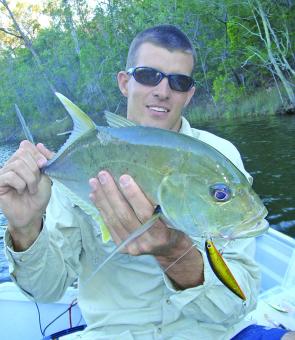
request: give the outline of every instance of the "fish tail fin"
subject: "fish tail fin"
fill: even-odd
[[[56,92],[56,95],[63,105],[72,119],[73,123],[73,129],[70,133],[70,136],[58,151],[53,161],[61,155],[66,149],[83,135],[89,131],[96,128],[95,124],[89,116],[85,113],[76,105],[68,99],[68,98],[61,94]]]
[[[27,140],[28,140],[34,144],[35,144],[34,139],[28,127],[22,114],[17,105],[18,104],[15,104],[15,108],[17,116],[21,124],[22,128]]]

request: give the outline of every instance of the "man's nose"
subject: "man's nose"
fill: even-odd
[[[169,84],[168,79],[167,77],[164,77],[160,82],[159,84],[155,86],[153,90],[153,94],[154,96],[159,98],[160,99],[167,99],[169,98],[171,93],[171,89]]]

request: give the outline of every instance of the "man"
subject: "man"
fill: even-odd
[[[59,299],[70,284],[79,277],[79,304],[88,327],[81,335],[69,335],[71,339],[198,339],[229,339],[250,324],[242,319],[255,306],[259,283],[259,271],[253,259],[254,251],[254,241],[250,239],[234,241],[229,247],[225,257],[247,297],[245,304],[223,285],[212,272],[203,250],[202,241],[170,228],[163,221],[159,221],[147,232],[126,246],[123,254],[119,254],[88,282],[87,280],[101,261],[116,245],[120,243],[136,228],[150,218],[154,211],[154,202],[150,202],[140,188],[128,174],[122,174],[118,187],[108,171],[102,171],[94,178],[89,179],[91,199],[99,211],[112,236],[113,242],[102,244],[100,229],[85,213],[65,196],[56,183],[51,187],[49,179],[40,173],[40,169],[53,154],[42,145],[35,146],[24,140],[16,152],[0,171],[0,206],[8,220],[8,229],[5,237],[12,278],[28,296],[37,301],[50,301]],[[222,152],[251,180],[244,168],[238,151],[232,144],[207,132],[193,129],[182,116],[182,110],[190,102],[195,90],[194,83],[191,77],[195,61],[195,52],[188,38],[174,26],[162,25],[141,32],[132,42],[128,55],[126,71],[118,72],[118,83],[122,94],[127,97],[127,118],[139,124],[173,130],[190,135],[210,144]],[[199,245],[189,251],[194,242]],[[180,261],[174,262],[184,254]],[[46,208],[46,217],[42,219]]]

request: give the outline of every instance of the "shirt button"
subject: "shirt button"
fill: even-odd
[[[170,299],[166,299],[166,302],[169,306],[171,304],[171,300]]]
[[[160,334],[162,330],[161,327],[158,327],[157,329],[157,333]]]

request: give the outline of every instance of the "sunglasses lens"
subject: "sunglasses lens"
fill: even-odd
[[[178,91],[182,92],[186,92],[193,86],[194,82],[192,78],[188,76],[184,75],[170,75],[169,79],[169,83],[172,89]]]
[[[133,75],[136,81],[144,85],[152,86],[156,86],[161,80],[162,78],[162,74],[156,70],[151,68],[139,67],[134,70]]]
[[[129,74],[132,74],[135,80],[141,84],[149,86],[155,86],[159,84],[164,77],[168,77],[169,84],[171,88],[176,91],[182,92],[186,92],[190,90],[190,89],[194,84],[194,79],[186,75],[179,74],[175,74],[167,75],[155,69],[148,67],[136,67],[138,68],[131,69]]]

